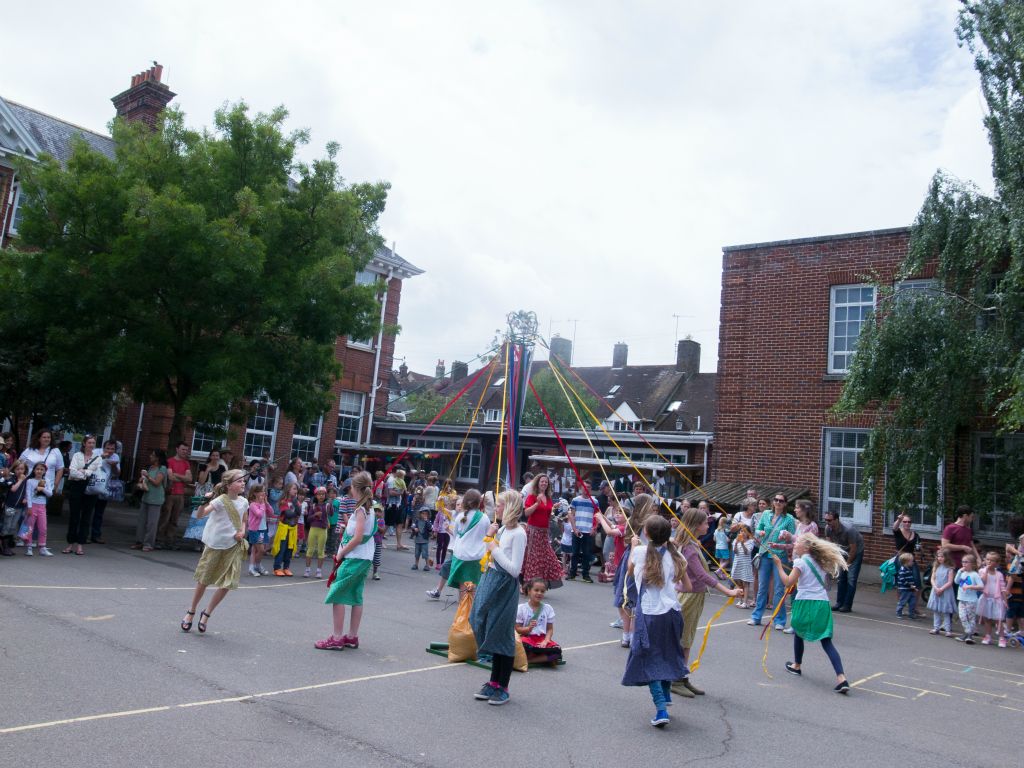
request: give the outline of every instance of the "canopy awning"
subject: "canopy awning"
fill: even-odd
[[[647,472],[656,471],[663,472],[668,469],[703,469],[703,464],[696,463],[678,464],[667,462],[647,462],[643,461],[629,462],[622,459],[600,459],[593,457],[577,457],[573,456],[571,461],[578,466],[591,467],[597,467],[602,466],[609,469],[626,470],[638,469]],[[549,454],[536,454],[528,456],[528,461],[555,467],[569,467],[570,463],[566,457]]]

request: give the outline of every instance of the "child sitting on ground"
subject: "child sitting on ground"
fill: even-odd
[[[914,571],[914,554],[909,552],[905,552],[899,555],[896,576],[896,585],[898,592],[898,601],[895,615],[899,618],[904,618],[904,608],[908,610],[907,618],[917,619],[918,615],[916,610],[918,589],[916,583]]]
[[[547,590],[547,580],[538,577],[529,580],[524,587],[528,597],[528,602],[519,605],[516,617],[515,629],[524,646],[528,662],[533,663],[548,663],[554,666],[562,659],[561,649],[553,640],[555,614],[551,606],[542,602]]]

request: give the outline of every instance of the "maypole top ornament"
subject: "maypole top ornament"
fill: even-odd
[[[538,320],[535,312],[531,311],[520,310],[507,314],[507,321],[508,326],[507,339],[510,343],[518,344],[535,345],[538,333]]]

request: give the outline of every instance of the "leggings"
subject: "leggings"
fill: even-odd
[[[438,567],[443,563],[447,554],[450,538],[450,534],[446,533],[438,533],[436,543],[436,555],[435,562]]]
[[[492,654],[492,662],[491,683],[502,688],[507,689],[509,684],[513,667],[514,657],[500,654]]]
[[[651,681],[648,685],[655,706],[658,711],[666,710],[666,706],[671,697],[671,681]]]
[[[292,556],[292,550],[286,546],[285,542],[282,541],[279,545],[278,553],[274,561],[274,570],[290,569],[290,567]]]
[[[381,565],[382,553],[382,541],[378,540],[376,536],[374,538],[374,551],[372,559],[372,570],[375,574]]]
[[[833,644],[831,638],[824,638],[820,641],[823,649],[831,662],[836,675],[840,675],[844,674],[841,659],[837,650]],[[798,635],[794,635],[794,661],[797,665],[802,664],[802,659],[804,651],[804,640]]]

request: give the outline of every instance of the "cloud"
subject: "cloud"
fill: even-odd
[[[701,4],[668,2],[382,3],[293,3],[285,15],[278,3],[185,3],[156,7],[119,3],[79,8],[45,1],[59,21],[45,31],[47,48],[60,54],[39,58],[39,39],[7,39],[6,96],[98,129],[112,114],[108,99],[155,57],[165,64],[169,82],[193,123],[207,123],[219,103],[244,97],[257,110],[287,104],[294,124],[314,131],[310,155],[337,138],[347,179],[391,181],[392,191],[381,231],[403,256],[427,271],[403,288],[397,356],[415,370],[431,372],[437,359],[467,359],[485,349],[507,312],[521,308],[537,311],[543,332],[575,333],[578,364],[608,364],[615,341],[629,343],[631,363],[672,361],[675,327],[703,343],[703,370],[716,367],[722,245],[909,225],[938,166],[991,187],[980,99],[969,53],[955,46],[955,4],[870,2],[831,4],[824,14],[819,3]]]

